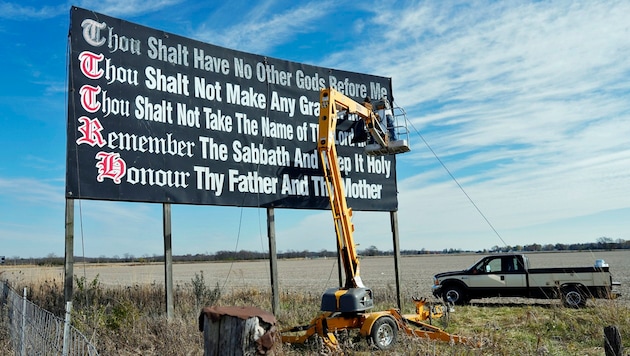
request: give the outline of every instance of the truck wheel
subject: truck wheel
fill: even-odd
[[[562,290],[562,296],[561,296],[564,306],[571,308],[580,308],[586,306],[586,298],[584,294],[576,287],[569,287]]]
[[[397,335],[398,328],[396,323],[391,317],[387,316],[383,316],[376,320],[372,326],[368,340],[370,344],[380,350],[386,350],[390,348],[395,343]]]
[[[467,300],[465,295],[461,287],[455,286],[447,286],[443,292],[443,299],[446,304],[450,303],[458,305],[466,304]]]

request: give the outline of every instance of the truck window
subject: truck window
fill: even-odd
[[[485,271],[485,264],[483,260],[482,261],[477,263],[470,268],[473,274],[477,274],[484,273]]]
[[[517,256],[512,256],[510,257],[505,257],[504,260],[504,270],[507,272],[512,272],[521,271],[522,267]]]
[[[489,260],[487,264],[485,269],[487,273],[495,273],[500,272],[502,271],[502,267],[501,258],[496,258]]]

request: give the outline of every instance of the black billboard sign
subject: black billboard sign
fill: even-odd
[[[360,102],[365,97],[392,96],[391,79],[387,78],[308,65],[228,49],[163,32],[73,6],[71,10],[66,194],[67,198],[190,204],[322,209],[328,207],[328,200],[315,143],[319,110],[319,89],[331,86]],[[362,145],[351,143],[353,131],[341,124],[338,134],[338,150],[349,205],[356,210],[397,210],[396,168],[394,156],[378,157],[365,156]]]

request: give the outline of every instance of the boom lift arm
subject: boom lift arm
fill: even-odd
[[[353,211],[347,205],[341,172],[339,167],[335,141],[336,130],[339,113],[356,114],[364,123],[373,138],[374,143],[366,146],[366,151],[374,155],[392,154],[410,151],[405,141],[390,141],[387,128],[381,126],[380,121],[384,121],[385,117],[380,117],[373,109],[372,103],[365,101],[361,104],[331,88],[327,88],[320,91],[320,106],[318,148],[334,221],[338,244],[346,278],[344,287],[338,290],[333,288],[327,290],[322,299],[322,311],[339,312],[355,312],[364,311],[373,307],[372,291],[364,286],[360,276],[359,261],[353,237],[354,226],[351,220]],[[383,100],[380,104],[385,107]]]
[[[320,336],[328,348],[335,349],[338,343],[334,333],[339,330],[358,329],[360,334],[367,337],[373,345],[379,349],[386,349],[392,346],[398,332],[439,340],[454,342],[467,342],[464,338],[449,334],[434,326],[422,322],[426,320],[435,320],[447,316],[448,310],[443,306],[427,306],[424,299],[414,299],[416,314],[402,315],[398,309],[376,312],[365,312],[373,307],[372,291],[364,286],[360,276],[359,261],[353,237],[352,209],[347,206],[344,187],[335,144],[337,121],[340,111],[355,114],[362,120],[373,139],[374,143],[366,145],[366,153],[373,155],[397,154],[410,151],[405,140],[390,140],[388,129],[381,126],[379,121],[386,119],[376,114],[370,102],[359,103],[332,88],[320,89],[320,106],[318,148],[334,221],[336,235],[346,280],[342,288],[329,288],[322,297],[321,309],[323,313],[312,320],[310,324],[283,330],[282,341],[292,343],[304,343],[307,339],[316,334]],[[291,336],[287,333],[299,333]]]
[[[364,288],[359,271],[359,262],[353,238],[354,226],[351,221],[352,215],[352,209],[347,206],[338,159],[335,141],[337,121],[337,116],[339,112],[355,113],[369,125],[375,121],[374,113],[369,109],[333,89],[323,89],[320,93],[320,104],[318,151],[320,157],[334,221],[335,229],[346,279],[344,288]]]

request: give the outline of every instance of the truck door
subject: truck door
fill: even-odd
[[[502,266],[501,257],[494,257],[496,258],[487,259],[478,265],[474,267],[474,273],[469,276],[469,282],[468,284],[470,288],[475,289],[483,294],[483,289],[490,289],[503,288],[506,286],[505,279],[501,278]]]
[[[502,269],[503,271],[501,275],[505,283],[505,293],[502,295],[525,295],[526,290],[527,288],[525,270],[523,265],[520,261],[518,256],[506,256],[502,258]]]
[[[518,256],[499,256],[487,259],[473,268],[473,274],[469,276],[469,285],[479,297],[506,296],[522,294],[525,287],[526,289],[525,278],[525,271],[521,263],[518,263]]]

